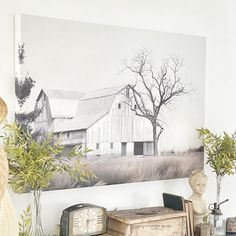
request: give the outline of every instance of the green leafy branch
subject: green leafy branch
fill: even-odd
[[[91,172],[86,164],[82,164],[80,160],[84,153],[86,153],[90,150],[82,150],[82,146],[76,146],[70,150],[70,151],[65,157],[57,157],[64,152],[64,146],[60,145],[59,140],[60,139],[54,140],[52,134],[49,134],[45,139],[40,142],[37,142],[30,133],[22,129],[21,126],[15,123],[11,124],[7,123],[4,126],[5,135],[3,136],[4,148],[8,155],[9,167],[9,182],[14,191],[21,192],[43,189],[47,187],[49,183],[52,179],[55,173],[61,173],[64,171],[68,173],[74,179],[78,181],[85,181],[96,176]]]
[[[202,141],[204,148],[205,151],[207,155],[207,161],[206,163],[210,165],[213,169],[213,172],[215,172],[217,176],[231,175],[234,174],[235,170],[236,156],[236,133],[230,134],[228,134],[225,132],[221,135],[214,134],[207,129],[203,128],[199,129],[197,129],[198,132]]]
[[[30,204],[24,211],[23,209],[23,212],[20,216],[20,221],[18,222],[19,230],[19,236],[29,236],[30,234],[30,229],[32,218]],[[60,236],[55,234],[54,234],[52,235],[46,235],[49,236]]]
[[[29,236],[31,221],[31,213],[30,204],[24,211],[23,209],[23,213],[20,216],[20,220],[22,221],[18,222],[19,230],[19,236]]]

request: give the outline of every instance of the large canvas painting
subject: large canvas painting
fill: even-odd
[[[96,175],[86,182],[75,182],[65,173],[55,176],[47,190],[127,183],[187,177],[193,169],[203,169],[203,149],[197,135],[196,128],[203,127],[204,121],[205,39],[201,37],[114,26],[80,22],[26,15],[22,15],[17,18],[16,27],[16,120],[40,142],[49,132],[55,139],[59,138],[61,144],[68,150],[76,145],[89,150],[81,159],[81,163],[85,164]]]

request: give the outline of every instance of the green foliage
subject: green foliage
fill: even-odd
[[[32,132],[32,128],[31,125],[39,115],[42,111],[42,109],[35,108],[34,110],[28,113],[22,112],[24,113],[15,113],[15,117],[16,123],[21,125],[21,128],[27,132],[28,130],[28,132]],[[38,135],[36,134],[31,134],[34,135]]]
[[[30,96],[32,88],[35,86],[35,81],[28,75],[23,79],[25,80],[21,80],[16,77],[15,80],[15,91],[17,99],[18,102],[20,107],[24,106],[23,105],[26,101],[29,96]]]
[[[23,209],[23,212],[20,216],[20,222],[18,222],[19,230],[19,236],[29,236],[30,234],[30,230],[31,222],[32,218],[30,204],[24,211]],[[54,234],[52,235],[46,235],[49,236],[60,236],[55,234]]]
[[[23,212],[20,216],[20,222],[18,223],[19,227],[19,236],[29,236],[31,221],[31,213],[30,204],[24,211],[23,209]]]
[[[208,224],[209,222],[209,213],[207,214],[203,217],[203,222],[204,224]]]
[[[60,145],[58,140],[54,141],[52,135],[48,135],[42,142],[38,142],[32,137],[30,133],[23,130],[20,125],[15,124],[6,124],[4,126],[5,136],[3,136],[4,148],[8,156],[9,168],[9,182],[14,191],[21,192],[43,189],[47,187],[50,181],[56,173],[68,172],[70,176],[78,181],[85,181],[91,177],[94,177],[94,174],[90,172],[88,168],[85,164],[81,164],[80,159],[84,152],[85,154],[89,150],[82,151],[81,146],[75,146],[66,156],[58,158],[58,155],[62,153],[64,149],[64,146]]]
[[[23,78],[25,79],[20,79],[17,77],[15,77],[15,92],[17,100],[18,103],[20,108],[21,108],[28,99],[31,93],[31,91],[35,86],[35,80],[34,80],[27,74],[28,75]],[[32,124],[42,111],[42,110],[37,108],[32,111],[27,113],[23,112],[16,112],[15,117],[16,123],[20,124],[25,131],[27,131],[31,132],[32,130],[31,124]]]
[[[205,151],[207,155],[207,161],[206,163],[210,165],[213,169],[213,172],[215,172],[217,176],[221,176],[234,174],[235,169],[236,157],[236,133],[230,134],[228,134],[225,132],[221,135],[214,134],[207,129],[202,128],[197,130],[204,146]]]

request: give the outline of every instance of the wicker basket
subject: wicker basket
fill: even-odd
[[[6,104],[2,98],[0,96],[0,123],[2,123],[2,121],[6,118],[7,112],[8,111],[7,108]]]

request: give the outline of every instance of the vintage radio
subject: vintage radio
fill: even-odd
[[[106,232],[106,209],[102,207],[90,204],[77,204],[63,210],[60,223],[60,236],[84,236],[97,235],[102,234]]]

